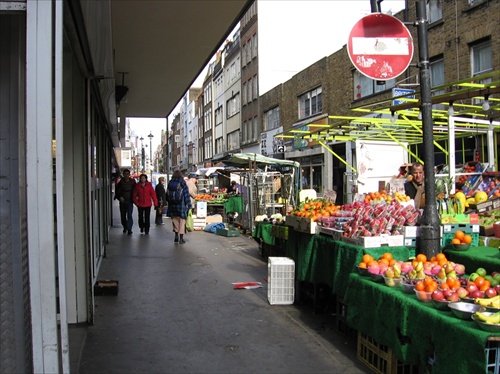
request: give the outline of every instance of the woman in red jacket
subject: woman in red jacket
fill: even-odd
[[[149,234],[150,224],[150,217],[152,202],[156,208],[158,206],[158,202],[156,194],[154,189],[151,183],[147,181],[147,174],[141,174],[139,183],[137,183],[134,190],[133,199],[134,203],[138,208],[138,221],[141,233]]]

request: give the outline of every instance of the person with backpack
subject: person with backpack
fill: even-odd
[[[157,209],[158,205],[158,200],[154,189],[151,183],[147,181],[147,174],[141,174],[139,183],[137,183],[134,192],[134,203],[138,208],[138,221],[141,233],[149,234],[150,226],[150,218],[152,202]]]
[[[128,233],[128,235],[132,235],[133,217],[132,219],[134,203],[133,202],[133,194],[135,187],[136,183],[134,179],[130,177],[130,170],[126,169],[123,172],[123,176],[117,184],[115,191],[115,199],[119,200],[119,204],[121,223],[123,227],[123,233]]]
[[[175,234],[174,242],[182,244],[185,243],[184,237],[186,230],[186,220],[188,213],[192,208],[188,187],[184,179],[183,173],[179,170],[175,170],[168,184],[167,189],[168,215],[172,220],[173,230]]]

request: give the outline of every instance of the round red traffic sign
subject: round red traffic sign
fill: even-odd
[[[400,75],[408,68],[413,56],[413,39],[407,27],[399,20],[392,16],[380,13],[372,13],[359,20],[354,26],[350,33],[347,46],[349,56],[353,64],[361,73],[370,78],[376,80],[387,80],[392,79]]]

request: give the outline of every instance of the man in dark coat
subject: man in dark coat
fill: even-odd
[[[425,203],[425,199],[424,195],[425,193],[424,174],[423,165],[417,162],[412,165],[411,169],[411,173],[412,179],[404,183],[405,194],[414,200],[416,209],[424,208]]]
[[[158,210],[157,208],[156,213],[155,224],[158,225],[163,225],[163,211],[165,206],[167,205],[165,188],[164,186],[165,182],[165,178],[163,177],[158,178],[158,183],[155,189],[158,201]]]
[[[119,204],[121,219],[121,223],[123,227],[123,233],[128,232],[128,235],[132,235],[133,218],[132,217],[134,205],[133,202],[133,193],[136,183],[134,179],[130,177],[130,172],[127,168],[123,172],[123,177],[116,186],[115,195],[115,199],[119,200]]]

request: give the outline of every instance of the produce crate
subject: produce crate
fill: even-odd
[[[364,248],[376,248],[384,246],[392,247],[397,246],[404,246],[404,235],[389,235],[383,234],[379,236],[365,237],[352,238],[342,237],[342,241],[360,246]]]
[[[295,283],[295,263],[292,259],[285,257],[268,257],[268,300],[271,305],[290,305],[294,303],[294,295],[295,291],[294,287]]]
[[[469,207],[471,209],[477,210],[478,213],[482,213],[500,208],[500,197],[490,199],[484,202],[476,204],[470,204]]]
[[[114,296],[118,295],[119,285],[119,284],[118,280],[100,280],[95,283],[94,288],[94,295],[97,296]]]
[[[352,328],[348,325],[346,321],[347,313],[347,306],[341,297],[337,295],[336,300],[336,305],[335,312],[336,316],[335,327],[337,332],[345,336],[350,338],[352,337],[356,337],[356,330]]]
[[[442,225],[442,247],[451,247],[451,242],[454,236],[456,231],[460,230],[467,234],[471,235],[473,239],[471,245],[474,246],[479,246],[479,240],[480,226],[476,224],[451,224],[449,225]]]
[[[406,365],[400,362],[390,347],[384,345],[377,342],[372,338],[358,331],[357,358],[377,374],[414,374],[418,373],[418,367],[415,365]]]
[[[216,232],[217,235],[229,237],[235,237],[240,236],[240,232],[238,229],[232,228],[226,228],[222,229],[217,229]]]
[[[500,374],[500,342],[496,341],[488,341],[485,351],[486,357],[487,362],[486,373]]]

